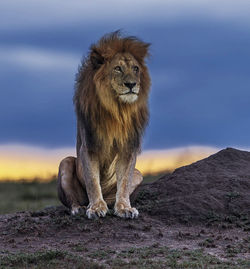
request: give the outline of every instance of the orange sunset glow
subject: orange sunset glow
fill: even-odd
[[[38,179],[45,180],[49,180],[57,174],[59,164],[61,159],[67,156],[75,156],[75,148],[46,149],[37,147],[20,145],[2,145],[0,148],[0,180],[18,180],[22,179],[29,180]],[[180,148],[164,150],[155,150],[143,151],[138,157],[136,166],[144,175],[149,174],[154,174],[166,171],[172,171],[176,168],[188,164],[206,157],[218,151],[218,149],[209,147],[187,147],[183,148]]]

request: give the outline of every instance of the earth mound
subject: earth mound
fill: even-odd
[[[164,176],[152,184],[146,184],[139,187],[135,203],[141,212],[146,212],[153,216],[156,216],[167,221],[196,222],[223,220],[232,221],[236,219],[245,221],[249,220],[250,212],[250,152],[242,151],[231,148],[227,148],[207,158],[187,166],[176,169],[172,174]]]

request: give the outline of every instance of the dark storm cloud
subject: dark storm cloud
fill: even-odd
[[[195,144],[213,145],[218,147],[234,145],[249,146],[250,127],[249,123],[250,111],[249,107],[250,93],[250,31],[247,27],[205,19],[200,19],[193,20],[189,19],[161,23],[157,21],[138,23],[134,25],[124,22],[118,25],[111,22],[92,24],[90,28],[80,23],[61,27],[57,25],[44,29],[26,29],[25,31],[2,29],[0,47],[0,58],[4,60],[0,66],[0,143],[15,142],[37,144],[49,147],[66,146],[75,146],[75,121],[72,100],[75,74],[82,55],[86,55],[89,45],[98,39],[103,34],[122,27],[126,33],[139,36],[144,40],[152,43],[151,52],[152,56],[148,61],[152,78],[152,90],[150,98],[151,117],[144,144],[144,148],[165,148]],[[40,60],[36,61],[38,55]]]

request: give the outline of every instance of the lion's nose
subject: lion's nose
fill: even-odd
[[[137,84],[135,83],[124,83],[125,86],[131,90],[133,89],[131,88],[135,88],[133,87]]]

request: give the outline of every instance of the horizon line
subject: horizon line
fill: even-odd
[[[17,143],[13,144],[0,144],[0,181],[9,180],[31,180],[33,179],[48,180],[57,175],[59,163],[64,158],[68,156],[75,156],[75,147],[63,147],[51,149],[45,148],[43,147]],[[140,170],[143,175],[155,174],[167,171],[172,171],[179,167],[190,164],[207,157],[221,150],[223,148],[203,145],[192,145],[190,146],[178,147],[166,149],[156,149],[144,150],[138,155],[137,159],[136,168]]]

